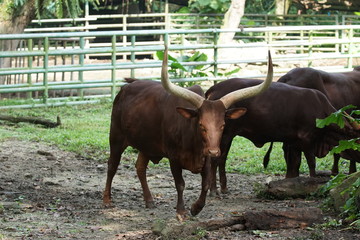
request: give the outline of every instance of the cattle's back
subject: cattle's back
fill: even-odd
[[[327,96],[334,107],[338,109],[350,104],[360,107],[360,72],[355,70],[353,71],[341,73],[330,73],[323,71],[310,68],[295,68],[290,71],[277,81],[300,87],[316,89],[322,92]]]

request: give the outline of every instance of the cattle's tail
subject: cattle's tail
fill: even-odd
[[[270,156],[273,146],[273,142],[271,142],[268,150],[265,155],[263,160],[263,164],[264,168],[267,168],[270,158]]]
[[[131,83],[138,80],[139,79],[131,78],[124,78],[124,79],[127,83]]]

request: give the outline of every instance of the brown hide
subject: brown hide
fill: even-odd
[[[299,170],[301,159],[301,152],[310,157],[308,160],[309,168],[315,170],[315,161],[314,156],[322,157],[337,144],[340,139],[349,139],[353,137],[352,132],[348,135],[345,130],[341,130],[336,126],[326,127],[323,129],[316,128],[316,118],[325,118],[335,110],[329,102],[324,94],[316,90],[297,87],[281,83],[273,82],[266,92],[251,98],[237,102],[230,107],[239,108],[247,108],[246,114],[238,119],[234,120],[227,120],[223,135],[221,147],[222,155],[217,160],[220,165],[224,165],[232,140],[236,135],[245,137],[250,140],[259,148],[268,142],[284,142],[284,155],[287,162],[287,177],[294,177],[299,175]],[[259,84],[260,80],[246,79],[231,79],[220,83],[212,87],[206,92],[206,96],[213,100],[218,98],[230,91]],[[219,169],[222,188],[226,189],[226,179],[224,170]],[[360,153],[356,154],[360,158]]]
[[[278,82],[281,82],[296,86],[307,88],[316,89],[320,91],[326,95],[333,106],[338,109],[348,105],[353,105],[360,109],[360,71],[355,67],[353,71],[340,73],[331,73],[311,68],[295,68],[290,71],[279,79]],[[339,156],[335,155],[334,158],[334,164],[332,170],[333,175],[338,173],[338,166]],[[353,160],[351,163],[349,172],[351,173],[356,171],[356,164]],[[349,159],[346,154],[342,154],[345,158]]]
[[[353,71],[341,73],[330,73],[323,71],[310,68],[295,68],[280,78],[279,78],[278,82],[281,82],[300,87],[316,89],[320,91],[326,95],[333,106],[338,109],[351,104],[356,106],[360,109],[360,71]]]
[[[185,185],[182,175],[182,169],[186,169],[194,173],[201,173],[202,181],[201,193],[199,199],[191,206],[191,213],[196,216],[205,205],[206,194],[210,186],[210,157],[220,156],[220,142],[225,122],[225,106],[220,100],[214,101],[204,100],[200,108],[196,109],[187,101],[168,93],[160,83],[148,80],[141,80],[127,79],[131,83],[123,87],[114,101],[111,120],[110,139],[110,157],[108,163],[108,174],[103,199],[106,205],[111,204],[111,184],[119,164],[121,156],[126,147],[131,146],[140,151],[136,163],[137,173],[143,189],[145,203],[146,207],[153,207],[154,203],[146,179],[146,168],[150,160],[157,164],[163,157],[168,158],[178,194],[177,209],[177,215],[181,220],[186,214],[183,198],[183,192]],[[193,85],[190,90],[204,96],[201,88]]]
[[[181,170],[186,169],[196,173],[201,173],[202,180],[200,198],[191,206],[191,215],[197,215],[205,205],[206,195],[210,185],[210,177],[211,157],[220,157],[220,143],[226,118],[234,119],[240,117],[244,109],[233,109],[227,112],[227,108],[234,102],[253,96],[266,90],[272,81],[273,71],[270,52],[269,56],[268,73],[266,79],[262,84],[245,89],[230,92],[219,99],[214,101],[205,99],[199,86],[188,89],[182,88],[171,82],[168,75],[168,47],[165,43],[165,48],[161,74],[161,84],[153,81],[146,81],[127,79],[130,84],[122,88],[114,101],[111,121],[110,138],[110,157],[108,163],[108,168],[106,184],[103,196],[103,201],[105,205],[111,204],[111,187],[113,178],[117,170],[122,154],[126,147],[131,146],[139,150],[136,166],[138,177],[142,186],[146,207],[153,207],[154,203],[146,178],[146,169],[150,159],[156,164],[162,157],[167,157],[170,162],[170,166],[178,196],[176,210],[178,218],[182,219],[186,214],[183,197],[185,185]]]
[[[138,80],[123,87],[114,102],[113,106],[110,136],[110,143],[115,142],[120,140],[128,146],[132,146],[145,154],[151,160],[157,161],[164,157],[171,159],[176,158],[182,168],[199,174],[204,164],[204,156],[201,152],[203,148],[202,139],[199,137],[201,132],[197,128],[197,118],[186,119],[179,114],[176,110],[177,107],[193,108],[191,104],[166,92],[160,83],[152,81],[142,81]],[[202,91],[199,86],[194,86],[191,90],[203,95]]]

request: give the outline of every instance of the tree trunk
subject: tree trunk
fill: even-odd
[[[227,12],[225,13],[223,27],[222,25],[221,29],[235,29],[239,28],[240,22],[241,19],[244,14],[245,4],[246,0],[232,0],[229,8]],[[235,35],[235,32],[230,32],[228,33],[220,33],[218,44],[224,44],[231,43]]]
[[[22,7],[22,8],[17,15],[11,15],[5,10],[8,3],[7,1],[3,1],[0,5],[1,10],[0,11],[0,34],[13,34],[22,33],[27,25],[34,19],[35,15],[35,0],[28,0]],[[20,41],[18,40],[0,40],[0,51],[15,51]],[[0,58],[0,69],[9,68],[11,59],[9,58]],[[4,84],[5,79],[4,76],[0,76],[0,84]]]
[[[288,12],[291,2],[290,0],[276,0],[275,14],[278,15],[286,15]],[[284,17],[278,17],[282,19]]]

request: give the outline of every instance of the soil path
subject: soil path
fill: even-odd
[[[156,203],[156,209],[148,209],[144,208],[141,188],[134,167],[135,156],[126,156],[115,178],[113,189],[114,208],[103,208],[102,203],[102,192],[105,184],[106,170],[106,164],[100,163],[90,159],[85,159],[70,152],[66,152],[44,143],[23,141],[11,139],[0,143],[0,207],[0,239],[131,239],[147,239],[151,240],[160,238],[152,233],[151,228],[152,224],[157,221],[164,221],[168,224],[179,224],[175,217],[176,190],[169,168],[153,167],[148,170],[149,185],[152,190]],[[299,199],[278,201],[256,199],[253,189],[255,182],[264,183],[270,176],[260,175],[248,176],[237,174],[228,174],[230,193],[220,197],[209,197],[205,209],[192,221],[204,221],[214,218],[219,218],[249,210],[272,209],[288,209],[302,207],[318,206],[319,202],[312,200],[303,200]],[[205,233],[204,239],[360,239],[360,233],[350,231],[297,229],[291,230],[265,231],[230,231],[226,228],[221,230]],[[195,175],[184,171],[186,186],[184,196],[188,209],[198,196],[200,188],[200,175]]]

